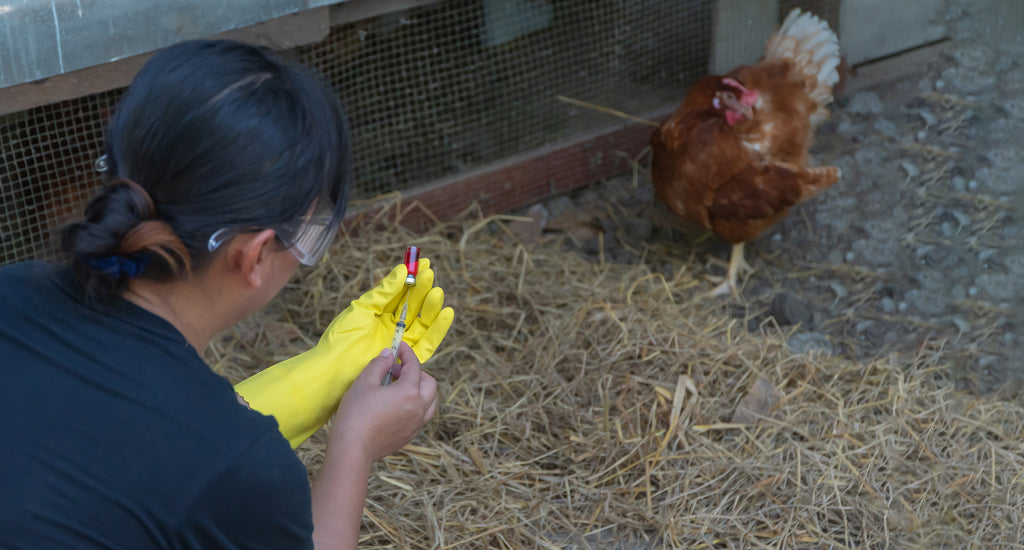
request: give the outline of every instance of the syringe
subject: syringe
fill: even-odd
[[[392,356],[394,361],[397,361],[397,357],[398,349],[403,337],[406,325],[405,321],[408,308],[408,303],[406,302],[403,306],[398,320],[396,324],[396,328],[391,346]],[[394,364],[387,372],[382,382],[382,386],[386,386],[392,383]]]
[[[406,287],[406,300],[403,305],[396,327],[391,347],[393,359],[397,362],[397,356],[398,348],[402,340],[406,326],[405,322],[408,308],[408,287],[414,286],[418,272],[419,248],[411,245],[407,247],[404,258],[404,263],[407,269],[407,276],[404,284]],[[389,385],[393,380],[393,373],[394,365],[387,372],[382,382],[383,387]]]

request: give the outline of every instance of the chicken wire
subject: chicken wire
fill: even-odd
[[[356,180],[352,198],[364,199],[462,173],[528,151],[558,143],[616,122],[609,115],[560,102],[556,96],[565,96],[639,115],[680,102],[688,86],[707,73],[714,25],[713,0],[518,0],[516,9],[496,9],[498,0],[450,0],[333,27],[326,39],[287,53],[317,69],[337,91],[352,121]],[[76,216],[100,183],[92,165],[102,146],[102,127],[124,89],[117,89],[0,117],[0,265],[31,258],[55,259],[58,229]],[[813,5],[838,10],[838,1],[818,0]],[[795,3],[787,1],[780,7],[786,10]]]
[[[102,137],[106,118],[124,91],[119,89],[52,104],[0,117],[0,236],[0,265],[27,259],[53,259],[56,254],[56,240],[60,227],[80,214],[85,202],[100,182],[93,167],[102,145]]]

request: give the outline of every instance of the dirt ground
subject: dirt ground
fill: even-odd
[[[848,92],[834,104],[832,118],[820,130],[812,151],[813,163],[840,166],[844,178],[822,196],[794,208],[790,216],[747,246],[747,256],[757,271],[746,279],[739,302],[729,298],[708,301],[709,307],[724,307],[734,317],[745,319],[750,331],[783,330],[793,352],[817,352],[866,360],[892,353],[912,353],[923,346],[944,348],[951,372],[961,387],[983,394],[999,389],[1017,393],[1024,387],[1024,366],[1020,365],[1024,255],[1018,246],[1024,234],[1024,94],[1024,4],[993,1],[952,1],[946,17],[951,39],[936,46],[855,71]],[[534,206],[548,220],[543,238],[564,238],[568,248],[596,260],[617,263],[647,262],[669,277],[678,269],[702,269],[711,275],[724,272],[718,260],[728,260],[729,245],[704,233],[673,228],[656,205],[646,168],[650,158],[640,158],[636,172]]]

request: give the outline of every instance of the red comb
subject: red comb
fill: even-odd
[[[734,79],[727,77],[722,80],[723,84],[742,90],[744,92],[748,91],[747,88]]]

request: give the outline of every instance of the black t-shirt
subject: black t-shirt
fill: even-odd
[[[272,419],[239,404],[230,383],[213,372],[172,324],[121,298],[105,306],[84,301],[73,288],[69,270],[34,262],[0,268],[0,549],[96,548],[143,549],[311,548],[312,523],[310,493],[305,470]]]

